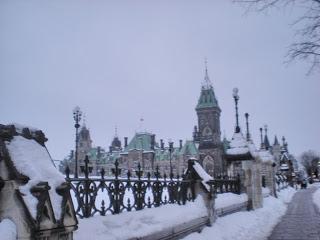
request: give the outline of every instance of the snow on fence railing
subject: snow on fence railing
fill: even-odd
[[[288,178],[285,176],[281,174],[277,174],[275,175],[276,183],[276,187],[277,191],[279,191],[288,187],[289,185]]]
[[[128,170],[126,179],[119,178],[121,171],[117,160],[115,166],[112,170],[115,178],[105,178],[105,173],[102,168],[100,178],[89,178],[90,169],[88,165],[90,160],[86,156],[85,165],[82,169],[85,176],[84,178],[70,178],[70,171],[67,166],[66,173],[66,180],[70,183],[75,207],[76,214],[81,218],[87,218],[99,214],[103,216],[107,214],[118,214],[125,211],[141,210],[145,208],[158,207],[162,205],[175,203],[184,205],[188,201],[192,201],[196,198],[194,187],[196,181],[191,180],[187,180],[178,176],[174,179],[172,173],[169,180],[165,173],[162,179],[158,166],[154,174],[155,178],[151,178],[151,174],[147,173],[147,178],[142,178],[143,173],[140,164],[135,172],[136,178],[132,178],[132,173]]]
[[[150,172],[143,178],[143,172],[139,163],[138,168],[134,173],[134,178],[131,171],[127,171],[127,178],[120,177],[121,171],[118,161],[115,162],[115,166],[112,170],[114,177],[105,178],[105,170],[101,169],[101,177],[89,177],[90,171],[89,160],[86,155],[85,164],[81,169],[85,177],[77,178],[70,177],[70,169],[66,167],[66,180],[70,183],[72,196],[76,213],[81,218],[87,218],[96,215],[117,214],[128,211],[127,212],[139,210],[146,208],[158,207],[162,205],[171,204],[176,204],[183,205],[188,201],[193,201],[196,197],[195,185],[198,180],[191,173],[188,178],[185,173],[181,176],[174,177],[172,173],[168,178],[165,174],[161,175],[157,166],[152,178]],[[223,176],[218,179],[208,181],[207,183],[212,186],[212,194],[217,193],[219,194],[229,192],[240,194],[240,179]],[[189,169],[195,165],[189,164],[186,173],[190,172]]]

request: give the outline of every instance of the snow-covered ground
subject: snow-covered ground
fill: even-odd
[[[222,194],[218,194],[216,199],[215,200],[215,208],[220,209],[218,208],[223,208],[236,204],[240,204],[248,201],[248,199],[247,194],[240,194],[240,195],[232,193],[226,193]]]
[[[267,238],[270,234],[275,225],[279,222],[280,218],[286,213],[287,205],[291,200],[296,191],[292,188],[288,188],[278,193],[279,198],[269,197],[263,199],[264,203],[263,208],[252,211],[235,213],[224,217],[218,218],[212,227],[207,227],[200,233],[194,233],[183,239],[186,240],[262,240]]]
[[[102,240],[118,240],[144,236],[191,220],[200,217],[207,216],[207,211],[202,198],[197,198],[196,202],[188,202],[185,206],[173,205],[169,204],[158,208],[145,209],[141,211],[131,212],[127,212],[117,215],[97,216],[87,219],[79,219],[79,228],[75,233],[75,240],[85,240],[89,239]],[[271,232],[273,228],[284,214],[287,208],[287,205],[291,200],[296,191],[292,188],[288,188],[278,193],[278,198],[270,197],[264,198],[264,207],[255,211],[235,213],[224,217],[218,218],[212,227],[207,227],[200,233],[194,233],[185,238],[185,240],[262,240],[267,238]],[[232,204],[248,200],[245,194],[235,196],[231,194],[223,194],[217,198],[216,204],[220,207],[228,206]]]
[[[313,201],[316,206],[317,206],[319,211],[320,211],[320,183],[316,183],[312,185],[318,187],[318,191],[317,189],[313,194]]]
[[[86,240],[90,239],[99,240],[118,240],[144,236],[170,227],[190,221],[197,218],[207,216],[207,210],[201,197],[199,197],[193,202],[189,202],[185,205],[170,204],[156,208],[145,209],[141,211],[129,212],[122,213],[118,215],[97,216],[86,219],[79,219],[79,229],[75,232],[74,239],[77,240]]]
[[[17,233],[16,232],[16,226],[12,221],[8,219],[4,219],[4,220],[0,222],[0,239],[3,240],[15,240],[16,238]]]
[[[268,197],[270,194],[270,189],[266,187],[262,187],[262,191],[263,197]]]

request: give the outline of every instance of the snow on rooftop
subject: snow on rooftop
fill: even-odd
[[[64,176],[55,168],[52,160],[46,148],[37,143],[35,140],[30,140],[25,138],[21,136],[14,136],[10,142],[5,142],[10,155],[12,161],[17,170],[22,174],[30,178],[29,182],[25,185],[20,187],[20,192],[24,194],[24,199],[32,216],[36,218],[36,208],[38,201],[31,193],[30,190],[33,186],[37,185],[40,182],[47,182],[51,188],[49,191],[50,198],[56,218],[59,219],[61,212],[61,205],[62,197],[56,193],[56,188],[64,182]]]
[[[15,223],[8,219],[5,219],[0,222],[0,232],[1,240],[16,240],[17,236],[16,227]]]
[[[254,157],[258,156],[258,151],[256,148],[255,144],[251,140],[247,141],[247,140],[243,135],[241,132],[239,133],[234,133],[232,140],[230,142],[230,147],[231,148],[227,149],[227,154],[232,155],[238,155],[247,154],[249,153]]]
[[[286,163],[283,163],[282,165],[281,163],[280,170],[288,170],[289,168],[287,164]]]
[[[271,153],[268,150],[262,149],[259,152],[258,150],[258,155],[263,162],[274,162],[274,158]]]
[[[204,185],[208,192],[209,190],[210,192],[210,187],[206,182],[210,181],[208,180],[213,180],[213,179],[204,169],[197,161],[194,161],[193,169],[194,167],[194,169],[197,173],[203,180],[202,179],[202,184]]]
[[[100,240],[118,240],[133,239],[145,236],[165,229],[170,227],[188,222],[195,219],[207,216],[207,210],[204,201],[201,196],[198,196],[194,202],[187,202],[186,205],[171,204],[155,208],[145,209],[141,211],[125,212],[117,215],[97,216],[86,219],[79,219],[79,228],[74,234],[74,238],[78,240],[85,240],[89,239]]]
[[[253,157],[256,157],[258,155],[258,151],[254,143],[250,140],[248,143],[248,147],[250,152]]]
[[[233,155],[237,155],[246,154],[250,152],[248,145],[248,143],[244,136],[243,136],[241,132],[237,133],[234,133],[234,134],[231,141],[230,142],[230,147],[231,148],[227,149],[227,154]]]

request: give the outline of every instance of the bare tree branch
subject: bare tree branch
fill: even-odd
[[[297,28],[296,33],[296,37],[299,38],[297,42],[292,43],[287,54],[288,62],[299,59],[300,60],[305,60],[310,62],[310,68],[308,74],[315,72],[316,68],[320,70],[320,0],[233,0],[233,2],[244,4],[247,6],[248,11],[259,11],[257,12],[266,11],[272,8],[285,8],[289,6],[303,7],[306,9],[305,13],[291,25]]]

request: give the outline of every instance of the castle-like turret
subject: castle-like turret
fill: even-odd
[[[220,116],[221,110],[218,104],[217,98],[216,98],[213,87],[209,78],[207,66],[206,64],[205,71],[204,82],[203,82],[199,99],[195,110],[197,114],[198,120],[198,127],[195,127],[194,134],[194,141],[199,144],[200,161],[208,173],[212,175],[215,172],[220,172],[223,170],[222,161],[222,149],[220,125]]]

